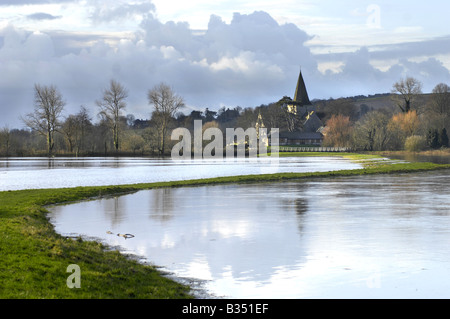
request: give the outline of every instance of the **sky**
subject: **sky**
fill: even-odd
[[[429,93],[439,83],[450,83],[450,29],[447,18],[450,2],[433,0],[426,1],[348,0],[337,1],[283,0],[272,1],[148,0],[0,0],[0,127],[24,128],[20,117],[33,111],[33,89],[35,84],[56,86],[66,101],[64,116],[77,113],[82,105],[90,111],[94,122],[98,120],[96,103],[111,79],[119,81],[129,92],[126,114],[134,114],[136,118],[147,119],[153,110],[147,99],[147,91],[163,81],[185,100],[185,113],[195,110],[216,110],[222,107],[253,107],[278,101],[284,96],[293,97],[300,68],[305,79],[310,99],[323,99],[391,92],[393,83],[407,76],[412,76],[423,82],[423,93]]]

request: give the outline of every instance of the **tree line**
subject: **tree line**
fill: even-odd
[[[34,84],[34,111],[20,117],[28,129],[10,129],[6,127],[0,131],[0,155],[9,156],[52,155],[74,155],[79,156],[137,154],[149,153],[154,154],[166,154],[165,139],[160,137],[166,136],[172,124],[172,120],[176,112],[184,106],[184,101],[164,82],[147,91],[148,102],[155,107],[150,120],[140,121],[136,120],[132,114],[126,114],[128,91],[121,83],[113,79],[95,102],[97,108],[98,122],[94,123],[89,111],[85,106],[81,106],[78,113],[64,116],[63,112],[66,104],[60,91],[55,85],[45,86]]]
[[[449,146],[448,130],[450,129],[450,87],[443,83],[436,85],[431,94],[425,100],[422,91],[422,84],[416,78],[408,77],[393,84],[392,97],[395,108],[384,107],[366,112],[363,116],[356,120],[347,114],[342,113],[334,114],[326,122],[324,142],[324,146],[344,146],[359,150],[368,151],[405,150],[417,152],[423,150],[445,148]]]
[[[203,111],[194,110],[187,114],[181,112],[185,105],[183,98],[165,83],[160,83],[147,91],[148,104],[154,107],[149,119],[136,119],[134,115],[126,112],[128,91],[122,84],[115,80],[111,80],[108,87],[99,94],[100,98],[95,102],[98,120],[94,122],[87,107],[81,106],[76,114],[64,115],[65,100],[56,86],[45,86],[37,84],[34,87],[34,110],[20,117],[28,129],[11,129],[7,127],[0,130],[0,156],[26,156],[57,155],[80,156],[137,155],[168,155],[175,141],[170,140],[171,131],[177,127],[183,127],[193,130],[195,120],[202,120],[204,128],[215,127],[222,129],[237,127],[247,128],[254,127],[261,119],[266,129],[277,128],[281,131],[291,131],[302,127],[302,121],[289,112],[287,105],[294,103],[290,97],[285,96],[278,101],[254,107],[222,107],[217,112],[207,108]],[[363,151],[400,150],[406,149],[415,151],[430,148],[448,147],[448,132],[450,124],[450,87],[445,84],[438,84],[430,95],[422,94],[422,84],[416,79],[409,77],[395,83],[391,93],[376,95],[390,98],[392,103],[375,108],[360,103],[362,97],[344,98],[313,101],[317,114],[325,125],[322,132],[324,136],[323,146],[343,146]]]

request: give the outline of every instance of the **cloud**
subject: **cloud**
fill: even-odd
[[[37,31],[32,33],[17,29],[12,26],[8,26],[2,31],[3,39],[3,45],[0,51],[0,60],[10,62],[7,64],[22,63],[25,61],[32,61],[32,63],[38,63],[50,59],[54,54],[53,42],[50,36],[44,33]],[[14,74],[6,73],[2,73],[10,75],[14,78]],[[3,66],[8,68],[8,65]]]
[[[340,55],[340,59],[344,61],[342,66],[340,72],[326,72],[322,79],[322,84],[329,88],[330,96],[341,97],[363,94],[366,95],[376,93],[389,93],[394,83],[407,76],[411,76],[417,79],[423,83],[424,92],[430,92],[439,83],[450,83],[450,71],[444,66],[442,62],[432,57],[425,58],[423,61],[415,62],[410,59],[398,57],[399,60],[391,65],[386,71],[382,71],[373,65],[374,57],[378,57],[376,52],[371,52],[367,47],[363,47],[355,52]]]
[[[121,81],[130,91],[129,112],[149,118],[151,110],[146,99],[146,91],[162,81],[172,85],[176,91],[184,97],[189,106],[202,108],[217,108],[222,105],[237,106],[254,106],[277,99],[295,89],[295,82],[300,65],[312,70],[317,68],[308,48],[304,44],[310,37],[292,24],[280,25],[265,12],[257,12],[248,15],[235,14],[231,23],[226,23],[216,16],[211,17],[208,29],[202,34],[197,34],[190,29],[188,23],[172,22],[162,23],[148,13],[142,22],[140,31],[128,37],[117,39],[98,38],[88,35],[72,35],[72,42],[63,34],[32,33],[9,26],[0,32],[4,44],[0,49],[0,59],[10,63],[0,65],[1,73],[9,75],[0,80],[0,107],[4,107],[3,93],[9,88],[21,89],[28,94],[28,103],[24,103],[24,94],[17,102],[18,115],[29,111],[32,100],[29,90],[35,82],[58,85],[67,101],[67,111],[71,112],[82,104],[92,106],[111,77]]]
[[[54,16],[50,14],[46,13],[38,12],[40,13],[36,13],[28,15],[27,14],[27,18],[33,20],[53,20],[62,18],[62,16]]]
[[[65,3],[76,2],[79,0],[3,0],[0,2],[0,6],[7,5],[15,5],[13,6],[20,5],[33,5],[40,4],[59,3]]]
[[[127,112],[135,114],[139,118],[149,118],[152,110],[146,98],[147,91],[160,82],[166,82],[183,97],[189,107],[216,109],[224,105],[229,106],[253,107],[279,100],[283,95],[293,96],[300,66],[301,67],[311,99],[389,92],[393,83],[405,75],[417,77],[424,82],[424,90],[431,88],[439,82],[450,82],[449,72],[439,59],[430,57],[413,61],[414,54],[409,51],[426,55],[437,52],[448,52],[448,38],[431,39],[427,48],[421,47],[420,42],[384,47],[363,47],[354,52],[336,55],[314,55],[308,46],[311,36],[293,24],[280,24],[267,13],[260,11],[249,14],[235,13],[230,22],[224,22],[220,16],[211,15],[207,29],[202,32],[194,32],[186,22],[161,22],[153,14],[154,7],[150,1],[138,1],[128,4],[122,1],[106,2],[89,2],[92,21],[99,23],[139,17],[139,30],[127,33],[91,33],[59,31],[31,32],[9,25],[0,30],[0,101],[0,127],[9,122],[11,127],[21,127],[18,117],[32,110],[33,94],[32,90],[35,83],[47,85],[54,84],[60,89],[67,103],[66,114],[76,113],[81,104],[89,108],[95,120],[97,111],[94,101],[98,99],[112,77],[129,89],[129,95]],[[396,57],[395,62],[382,71],[374,66],[373,60]],[[338,72],[319,72],[319,63],[341,63]]]
[[[118,21],[126,19],[131,19],[136,15],[142,16],[147,14],[155,10],[155,7],[151,1],[142,0],[137,2],[130,3],[122,1],[101,0],[103,1],[91,1],[92,8],[92,12],[90,15],[90,19],[95,23],[104,23],[102,22],[110,23],[114,21]]]
[[[450,36],[442,36],[420,41],[411,41],[399,43],[367,46],[371,53],[370,54],[372,59],[380,60],[408,58],[413,58],[423,56],[450,55]],[[320,61],[328,61],[345,60],[347,56],[352,53],[346,52],[340,53],[331,53],[333,54],[326,53],[316,54],[315,57]]]

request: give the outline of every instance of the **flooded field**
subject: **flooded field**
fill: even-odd
[[[332,157],[288,157],[276,158],[207,160],[175,161],[168,159],[138,158],[19,158],[0,159],[0,191],[9,190],[44,188],[57,188],[83,186],[96,186],[143,183],[229,176],[286,172],[311,172],[361,168],[361,165],[342,158]]]
[[[199,288],[214,296],[226,298],[450,298],[450,292],[450,192],[450,171],[437,172],[328,178],[295,182],[190,187],[141,191],[130,195],[52,207],[51,220],[60,234],[91,237],[135,254],[179,278],[187,278],[201,283]],[[126,239],[116,234],[132,233],[133,237]]]

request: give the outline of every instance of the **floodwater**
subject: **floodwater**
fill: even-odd
[[[403,161],[414,162],[430,162],[440,164],[450,164],[450,156],[440,155],[426,155],[410,154],[408,155],[395,155],[391,156],[392,159],[403,160]]]
[[[122,196],[51,207],[50,219],[60,234],[91,237],[139,256],[146,261],[159,266],[179,279],[188,278],[199,283],[195,288],[221,298],[450,298],[450,170],[445,171],[391,175],[339,177],[290,182],[206,186],[148,190]],[[118,232],[135,235],[127,239],[117,236]]]
[[[97,186],[171,181],[228,176],[274,173],[283,172],[314,172],[361,168],[361,165],[342,158],[330,157],[268,157],[266,158],[250,158],[214,160],[210,159],[198,160],[174,161],[170,159],[140,158],[0,158],[0,191],[43,188],[57,188],[83,186]]]

